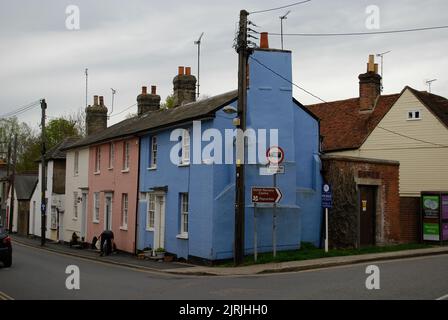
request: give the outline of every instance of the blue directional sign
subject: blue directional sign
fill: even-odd
[[[333,206],[333,198],[332,189],[330,185],[328,184],[324,184],[322,188],[322,207],[324,208],[331,209]]]

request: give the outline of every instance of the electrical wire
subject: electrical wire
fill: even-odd
[[[294,3],[287,5],[282,6],[268,9],[264,10],[255,11],[251,12],[248,13],[251,14],[256,14],[268,12],[274,11],[291,7],[307,3],[313,1],[311,0],[305,0],[307,1],[302,1]]]
[[[118,113],[110,115],[109,117],[114,117],[122,114],[132,108],[136,106],[137,104],[138,103],[134,103],[134,104],[121,111]]]
[[[40,104],[40,101],[38,100],[21,107],[20,107],[15,110],[8,112],[0,116],[1,119],[8,118],[19,115],[32,109]]]
[[[418,28],[408,29],[396,30],[382,31],[362,32],[340,33],[284,33],[283,36],[292,36],[313,37],[319,37],[342,36],[353,36],[374,35],[389,34],[404,33],[424,31],[443,29],[448,29],[448,24],[443,26],[438,26]],[[281,33],[269,33],[270,35],[277,36],[281,36]]]
[[[289,83],[294,86],[303,91],[309,95],[321,101],[322,102],[326,103],[326,101],[314,94],[300,86],[296,84],[280,74],[264,64],[257,59],[250,56],[250,59],[254,60],[257,63],[262,66],[276,75]]]
[[[316,95],[302,88],[296,84],[264,64],[255,58],[254,59],[251,55],[250,58],[265,68],[281,78],[291,84],[298,88],[317,99],[325,103],[328,103]],[[384,127],[377,125],[376,127],[387,132],[412,140],[422,143],[429,144],[435,146],[439,148],[448,148],[448,146],[428,141],[408,136],[392,130],[384,128]],[[358,118],[352,114],[348,113],[349,112],[345,112],[343,113],[356,118],[357,121],[359,119]]]

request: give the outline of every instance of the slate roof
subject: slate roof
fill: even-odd
[[[29,174],[25,175],[20,175],[20,174],[15,176],[14,187],[16,191],[17,200],[30,200],[38,181],[38,176]]]
[[[110,127],[99,133],[91,135],[62,149],[66,150],[83,147],[115,139],[138,134],[150,130],[156,130],[198,119],[209,117],[213,117],[216,111],[229,104],[237,100],[237,92],[236,90],[206,99],[169,109],[162,109],[146,113],[140,116],[125,120]]]
[[[381,96],[372,112],[359,112],[360,108],[360,99],[356,98],[344,100],[304,106],[320,119],[320,133],[323,138],[323,150],[327,152],[342,150],[349,150],[359,148],[400,96],[400,94],[394,94],[392,95],[385,95]]]
[[[425,91],[419,91],[407,86],[406,86],[401,93],[381,96],[372,112],[359,112],[359,98],[324,103],[304,106],[311,112],[317,116],[320,120],[321,135],[324,137],[323,144],[323,150],[327,152],[358,149],[360,147],[402,94],[408,89],[430,110],[448,127],[448,101],[446,98],[429,93]]]
[[[72,137],[74,138],[67,138],[52,148],[47,151],[45,157],[46,155],[46,160],[62,160],[66,159],[66,153],[65,149],[74,143],[80,140],[80,138],[76,138]],[[40,159],[36,161],[40,161]]]

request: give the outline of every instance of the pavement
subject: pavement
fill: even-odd
[[[97,251],[88,249],[76,249],[57,243],[48,242],[44,249],[55,252],[73,256],[127,267],[134,268],[141,268],[147,270],[187,276],[238,276],[257,275],[275,273],[295,272],[309,270],[318,269],[379,261],[394,260],[448,254],[448,246],[380,253],[324,258],[308,260],[261,264],[238,267],[216,267],[200,266],[178,262],[167,262],[148,260],[139,260],[136,256],[125,253],[120,253],[105,257],[100,257]],[[40,240],[33,239],[12,235],[13,241],[21,244],[40,248]]]

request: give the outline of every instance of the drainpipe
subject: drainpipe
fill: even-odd
[[[139,216],[139,200],[140,188],[139,190],[140,184],[140,171],[141,173],[140,167],[141,147],[141,138],[137,136],[138,142],[138,156],[137,165],[138,163],[137,170],[137,184],[136,205],[136,212],[135,219],[136,217],[135,224],[135,235],[134,248],[134,252],[137,256],[137,246],[139,227],[139,222],[138,224]]]

